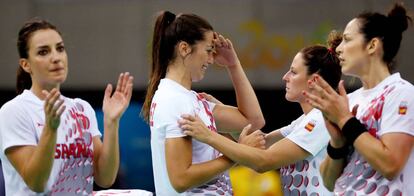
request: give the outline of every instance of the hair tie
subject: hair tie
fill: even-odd
[[[330,54],[335,55],[335,52],[333,48],[329,48],[327,49]]]
[[[171,24],[176,18],[176,15],[174,13],[167,11],[166,10],[165,15],[167,24]]]

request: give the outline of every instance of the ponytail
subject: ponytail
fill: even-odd
[[[25,89],[30,89],[32,84],[31,78],[30,74],[23,70],[22,67],[18,66],[17,73],[16,90],[16,92],[17,94],[21,94],[24,90]]]
[[[159,84],[161,79],[165,77],[169,60],[173,57],[168,55],[174,54],[174,49],[175,43],[168,43],[169,39],[165,39],[166,35],[166,30],[169,25],[175,20],[176,16],[172,13],[168,11],[163,11],[157,18],[154,28],[152,46],[152,62],[147,90],[146,95],[141,114],[146,121],[149,122],[149,116],[152,99]]]
[[[205,40],[204,33],[208,31],[213,31],[212,26],[204,19],[194,14],[181,14],[178,16],[168,11],[163,11],[157,18],[155,23],[152,44],[152,60],[148,86],[145,99],[141,113],[142,117],[148,122],[149,122],[151,103],[161,79],[166,77],[168,65],[176,58],[175,46],[182,40],[192,46],[198,41]]]

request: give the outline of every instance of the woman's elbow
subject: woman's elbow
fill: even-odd
[[[387,168],[382,172],[383,178],[384,176],[387,180],[391,181],[395,179],[397,177],[398,177],[401,171],[401,168],[397,166],[393,166],[388,168]]]
[[[104,180],[100,180],[96,179],[95,182],[97,185],[103,188],[107,188],[111,187],[114,183],[115,182],[115,178],[112,179],[106,178]]]
[[[259,118],[257,123],[260,128],[263,128],[264,127],[266,122],[265,121],[264,117],[262,116],[260,119]]]
[[[259,173],[264,173],[272,169],[265,161],[259,161],[258,163],[253,166],[252,165],[252,169]]]
[[[263,128],[265,125],[265,119],[263,117],[259,117],[255,119],[251,121],[250,121],[252,125],[252,127],[255,131],[256,130]]]
[[[43,193],[45,190],[45,182],[44,184],[38,183],[34,182],[36,183],[26,183],[30,190],[32,190],[34,192],[39,193]]]
[[[191,187],[186,183],[185,182],[184,180],[180,180],[176,179],[178,180],[171,180],[172,187],[179,193],[183,193],[184,192]]]
[[[328,182],[327,180],[323,180],[323,184],[324,186],[328,191],[333,192],[335,183],[335,181],[333,182]]]
[[[47,183],[48,178],[43,178],[39,176],[36,176],[39,178],[34,178],[32,177],[30,178],[26,176],[24,172],[22,175],[21,175],[24,182],[26,184],[28,188],[34,192],[39,193],[43,193],[45,190]]]

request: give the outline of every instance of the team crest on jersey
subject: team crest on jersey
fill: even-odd
[[[406,101],[402,101],[399,106],[398,114],[401,115],[405,115],[407,111],[408,103]]]
[[[310,132],[314,129],[316,122],[313,120],[310,121],[306,124],[304,128],[308,131]]]

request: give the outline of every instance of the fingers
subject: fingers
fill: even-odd
[[[44,108],[46,113],[50,113],[52,110],[54,106],[57,99],[59,98],[60,94],[56,88],[53,88],[49,93],[45,90],[42,91],[43,94],[47,95],[45,101],[45,103]]]
[[[124,73],[121,73],[119,76],[117,83],[116,89],[115,90],[119,92],[122,92],[122,85],[123,81]]]
[[[352,112],[351,112],[353,116],[356,116],[357,114],[358,109],[359,105],[360,104],[356,104],[352,109]]]
[[[129,103],[130,99],[131,101],[133,86],[133,78],[134,80],[133,76],[129,76],[128,75],[127,79],[125,91],[125,95]],[[127,74],[129,75],[129,73]]]
[[[133,78],[130,74],[129,72],[126,72],[122,75],[124,76],[123,78],[123,82],[121,88],[121,92],[124,92],[122,93],[127,94],[127,92],[128,88],[132,88],[132,84]]]
[[[191,122],[196,120],[197,119],[193,116],[188,114],[184,114],[180,116],[185,120],[187,120]]]
[[[200,95],[204,98],[209,101],[210,100],[212,96],[211,95],[204,92],[202,92],[198,94]]]
[[[310,81],[309,79],[308,84],[309,88],[313,90],[313,92],[316,92],[320,95],[316,95],[321,98],[323,98],[321,99],[328,98],[330,96],[326,90],[317,84],[313,81]]]
[[[210,130],[210,129],[206,127],[204,123],[200,120],[198,116],[194,116],[186,114],[181,115],[182,119],[179,119],[178,122],[179,127],[182,129],[183,133],[189,136],[195,137],[197,139],[203,140],[204,137],[209,134]]]
[[[341,96],[347,96],[347,94],[346,90],[344,86],[344,82],[342,79],[339,83],[338,87],[339,93]]]
[[[214,32],[213,35],[213,40],[219,39],[218,38],[219,34],[216,32]]]
[[[223,36],[222,35],[217,33],[218,32],[215,32],[215,36],[214,43],[217,48],[227,48],[227,49],[231,48],[232,44],[229,39],[227,39]]]
[[[228,43],[228,47],[229,49],[233,48],[233,45],[230,39],[226,38],[226,42]]]
[[[58,117],[59,116],[62,114],[65,108],[65,105],[63,105],[64,101],[63,99],[59,99],[56,103],[52,110],[53,114],[52,112],[52,116]]]
[[[254,135],[259,142],[258,143],[258,147],[262,149],[265,149],[265,135],[261,130],[257,130],[250,135]]]
[[[111,84],[108,84],[105,90],[104,98],[104,102],[105,100],[110,98],[112,93],[112,88],[113,88]]]
[[[316,84],[320,86],[323,89],[329,94],[336,94],[335,90],[321,77],[317,75],[315,78],[315,80]]]
[[[61,116],[61,115],[64,111],[66,108],[66,106],[64,105],[60,106],[59,107],[59,108],[56,112],[56,116]],[[62,105],[64,102],[65,101],[62,101]]]
[[[184,129],[183,128],[184,131],[183,132],[185,135],[193,137],[194,135],[195,134],[191,131]]]
[[[315,108],[320,109],[318,110],[323,110],[324,107],[323,106],[322,102],[323,102],[322,98],[311,93],[309,93],[305,91],[302,92],[305,97],[306,97],[306,101],[310,104]]]
[[[191,115],[185,114],[181,115],[181,117],[183,118],[178,120],[179,127],[183,129],[184,131],[187,130],[191,130],[194,125],[195,127],[195,120],[196,118]]]
[[[129,72],[124,72],[126,73],[120,73],[115,91],[124,94],[129,101],[132,95],[133,79],[134,79],[133,76],[131,76]],[[111,87],[111,92],[108,97],[111,97],[112,89]],[[105,91],[105,96],[107,95]]]
[[[42,91],[43,94],[46,95],[45,103],[44,108],[45,112],[47,116],[58,117],[62,114],[65,108],[64,104],[63,106],[64,100],[62,99],[60,99],[60,92],[55,88],[48,92],[45,90]]]
[[[250,132],[250,130],[252,126],[253,125],[249,124],[248,125],[244,127],[240,135],[240,137],[243,137],[249,134]]]

